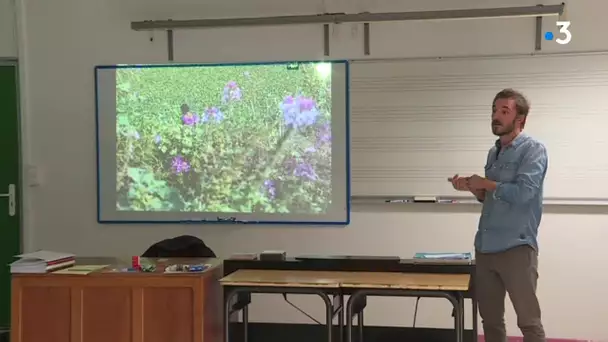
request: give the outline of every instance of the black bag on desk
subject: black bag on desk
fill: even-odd
[[[200,239],[196,237],[187,235],[183,235],[174,238],[166,239],[156,243],[148,248],[141,256],[145,258],[181,258],[179,257],[188,258],[216,258],[216,254]]]

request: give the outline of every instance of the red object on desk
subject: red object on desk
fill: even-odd
[[[138,256],[133,256],[132,259],[132,268],[139,270],[141,268],[140,257]]]

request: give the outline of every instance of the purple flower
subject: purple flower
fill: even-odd
[[[322,144],[331,143],[332,139],[331,128],[330,124],[326,123],[325,122],[317,131],[317,138],[318,144]]]
[[[205,122],[214,121],[219,122],[223,120],[224,118],[224,114],[216,107],[211,107],[206,109],[202,118],[202,121]]]
[[[268,195],[270,199],[275,199],[277,194],[277,191],[275,183],[273,180],[266,180],[263,185],[265,191]]]
[[[191,126],[196,125],[199,121],[200,120],[199,116],[195,113],[191,112],[187,112],[182,116],[182,120],[184,124],[184,125]]]
[[[190,166],[188,162],[181,156],[177,156],[172,159],[172,170],[176,175],[180,175],[184,173],[186,173],[190,170]]]
[[[280,106],[283,113],[285,124],[289,127],[298,128],[313,125],[316,121],[319,114],[320,114],[316,106],[316,102],[312,98],[308,98],[301,96],[296,97],[290,96],[286,96]]]
[[[160,135],[156,134],[158,135],[156,135],[154,140],[156,144],[160,144],[162,140]]]
[[[322,125],[316,130],[316,137],[315,148],[320,148],[324,146],[331,146],[332,139],[331,128],[330,124],[326,123]]]
[[[317,181],[318,177],[312,165],[308,163],[300,163],[296,165],[296,166],[293,173],[295,176],[304,178],[313,181]]]
[[[236,82],[234,81],[229,81],[225,86],[223,90],[222,103],[226,104],[227,103],[231,101],[236,101],[241,100],[242,96],[242,93],[240,88]]]
[[[291,174],[294,176],[304,178],[315,182],[318,178],[316,172],[311,164],[304,162],[297,161],[295,158],[291,158],[286,161],[284,165],[286,169],[287,173]]]

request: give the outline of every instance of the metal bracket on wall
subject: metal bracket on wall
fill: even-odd
[[[323,33],[323,42],[324,56],[330,56],[330,28],[329,24],[324,24]]]
[[[167,53],[169,63],[174,61],[174,34],[173,29],[169,28],[168,28],[166,32],[167,34]],[[168,21],[170,22],[173,20],[169,19]]]
[[[543,20],[542,16],[537,16],[535,20],[536,20],[535,37],[535,51],[540,51],[542,48],[542,32]],[[536,6],[543,7],[543,6],[544,5],[540,4]]]
[[[370,23],[364,23],[363,30],[363,45],[364,55],[369,56],[370,54]]]
[[[169,29],[171,30],[167,30],[167,48],[168,60],[171,62],[175,61],[174,60],[174,39],[173,30]]]

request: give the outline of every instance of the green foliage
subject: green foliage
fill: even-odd
[[[128,195],[131,200],[130,202],[131,210],[153,211],[166,210],[170,210],[173,208],[170,197],[174,190],[167,185],[166,181],[158,180],[154,178],[154,174],[144,169],[133,168],[129,168],[127,172],[130,179],[131,180]]]
[[[117,70],[117,206],[119,210],[153,211],[232,212],[298,213],[325,212],[331,203],[331,141],[320,139],[324,129],[331,121],[331,77],[321,77],[313,65],[302,64],[295,70],[278,65],[253,66],[247,69],[241,66],[182,68],[178,67],[156,68],[130,68]],[[286,125],[281,105],[285,97],[301,95],[315,100],[319,115],[313,124],[294,128]],[[225,87],[231,81],[236,82],[239,94],[224,102]],[[190,118],[198,117],[198,123],[189,125],[183,114]],[[208,114],[213,107],[215,115]]]

